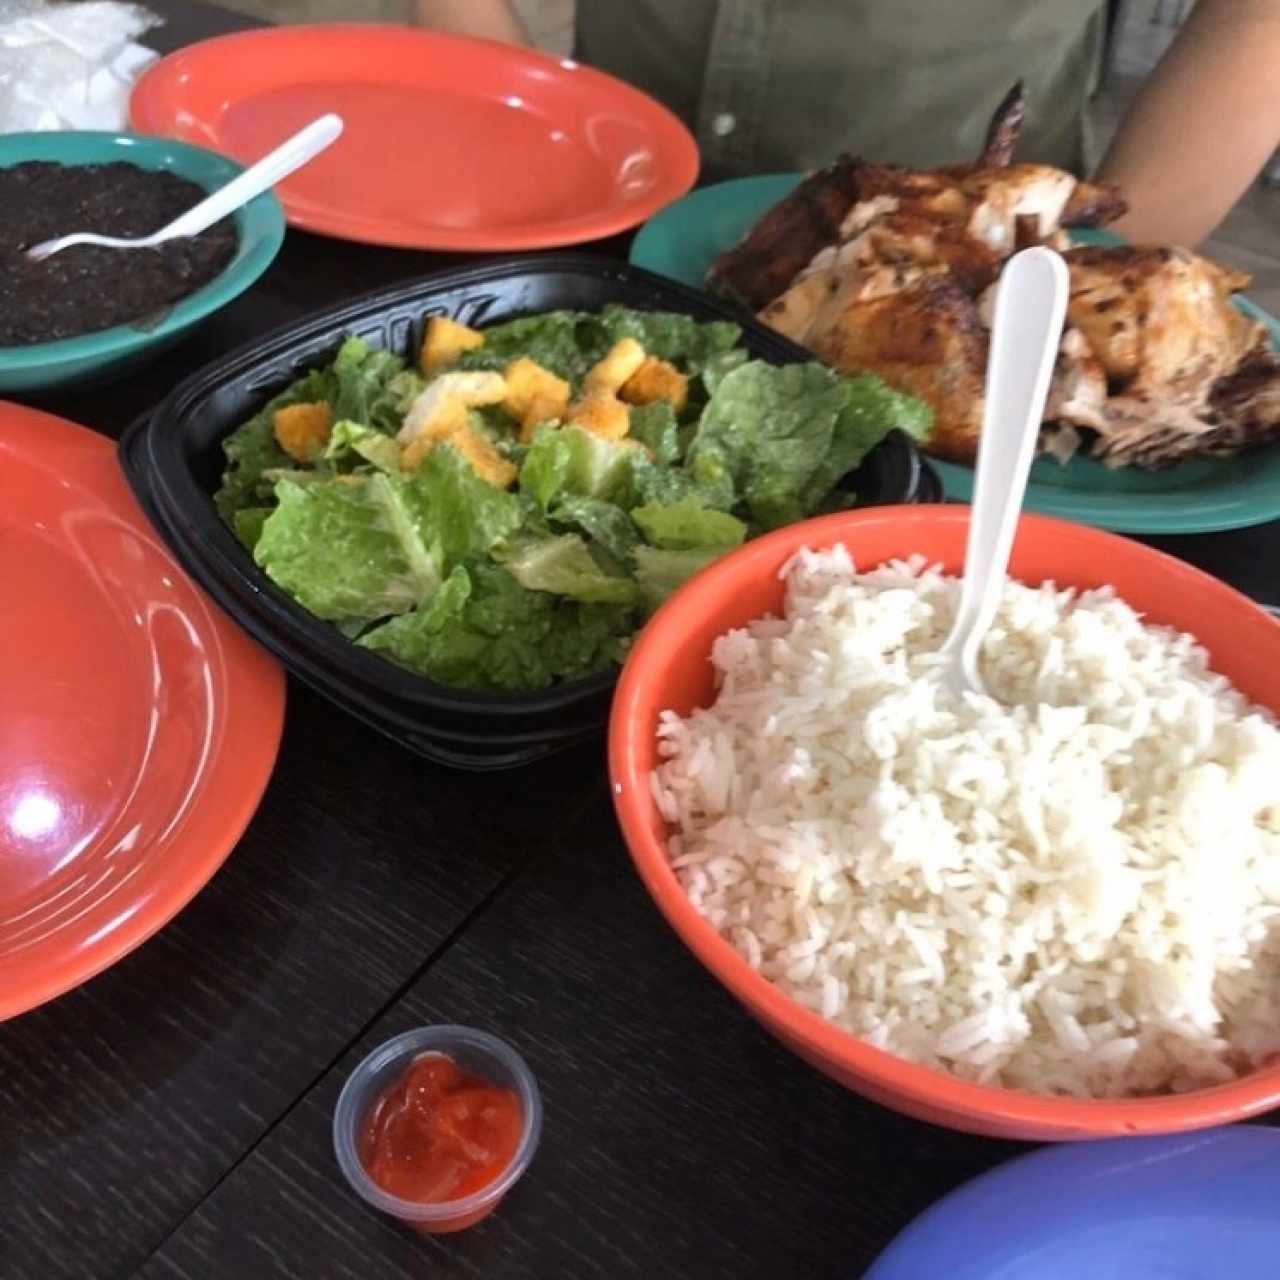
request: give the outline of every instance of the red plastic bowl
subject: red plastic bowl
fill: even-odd
[[[1180,1095],[1097,1101],[1051,1097],[972,1084],[876,1049],[799,1005],[755,971],[696,911],[669,866],[666,854],[667,829],[650,794],[649,776],[657,762],[656,727],[660,710],[688,711],[713,699],[712,641],[725,631],[782,607],[781,567],[796,550],[846,544],[860,570],[917,552],[954,573],[962,569],[969,509],[957,507],[887,507],[832,515],[786,528],[750,543],[702,572],[660,609],[637,640],[617,687],[610,723],[610,769],[617,813],[635,864],[660,909],[689,948],[750,1012],[798,1055],[851,1089],[895,1110],[951,1128],[1009,1138],[1059,1140],[1184,1131],[1241,1120],[1280,1105],[1280,1060],[1234,1082]],[[1280,710],[1280,626],[1245,596],[1182,562],[1118,536],[1041,517],[1025,516],[1020,524],[1012,558],[1012,575],[1032,585],[1046,580],[1087,589],[1108,584],[1150,620],[1190,631],[1207,647],[1215,666],[1252,700]]]

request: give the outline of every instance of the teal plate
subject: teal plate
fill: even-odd
[[[1158,473],[1132,468],[1112,470],[1091,459],[1077,457],[1065,465],[1043,457],[1033,465],[1025,503],[1027,509],[1119,532],[1151,534],[1202,533],[1250,526],[1280,518],[1280,444],[1234,458],[1193,460]],[[764,211],[787,195],[801,179],[797,174],[771,174],[736,180],[699,189],[656,214],[635,237],[629,258],[634,264],[699,288],[713,259],[734,244]],[[972,497],[973,469],[931,458],[949,499],[967,501]],[[1236,298],[1237,307],[1267,325],[1273,344],[1280,348],[1280,322],[1246,299]],[[1079,231],[1073,236],[1082,243],[1117,244],[1120,238],[1103,231]]]
[[[221,274],[155,317],[67,339],[18,347],[0,347],[0,391],[33,392],[119,377],[176,342],[195,325],[248,289],[270,265],[284,240],[285,222],[282,207],[274,194],[267,191],[233,214],[238,240],[235,256]],[[211,151],[174,140],[104,132],[38,132],[0,136],[0,169],[35,159],[77,165],[126,161],[149,171],[168,170],[212,192],[244,171],[238,163]]]

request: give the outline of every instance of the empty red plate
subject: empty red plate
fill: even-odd
[[[489,251],[545,248],[601,238],[632,227],[689,190],[699,169],[696,143],[677,118],[647,95],[599,71],[527,49],[399,26],[334,24],[248,31],[199,43],[164,58],[144,74],[131,97],[131,121],[139,131],[171,135],[251,163],[314,117],[332,111],[344,117],[346,131],[335,144],[277,188],[291,225],[357,241],[436,250]]]
[[[0,853],[0,1019],[15,1015],[77,985],[137,946],[185,905],[221,865],[256,809],[277,756],[283,717],[284,687],[280,668],[215,608],[185,575],[153,532],[126,486],[110,440],[63,420],[0,401]]]

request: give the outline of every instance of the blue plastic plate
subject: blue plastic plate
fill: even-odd
[[[864,1276],[864,1280],[1274,1280],[1280,1273],[1280,1131],[1257,1126],[1237,1126],[1194,1133],[1053,1146],[1015,1159],[962,1186],[918,1217],[895,1239]]]

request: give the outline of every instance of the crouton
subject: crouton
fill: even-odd
[[[646,357],[643,347],[633,338],[624,338],[615,344],[606,355],[586,373],[583,384],[584,394],[598,391],[614,395],[636,372],[644,362]]]
[[[524,444],[530,441],[537,426],[550,420],[563,419],[569,407],[571,392],[570,384],[528,357],[521,357],[507,367],[504,374],[507,384],[507,394],[502,404],[505,411],[521,423],[520,439]]]
[[[401,469],[406,472],[414,471],[423,461],[447,436],[436,436],[420,435],[410,444],[403,449],[400,458]]]
[[[688,378],[669,362],[653,357],[647,357],[637,370],[619,389],[619,397],[630,404],[643,405],[662,400],[669,401],[677,415],[685,408],[688,397]]]
[[[630,425],[628,407],[611,393],[596,391],[590,391],[571,406],[568,415],[568,422],[605,439],[620,440],[628,434]]]
[[[311,463],[318,459],[328,441],[333,424],[331,407],[325,402],[295,404],[276,410],[272,419],[274,436],[282,449],[298,462]]]
[[[568,412],[568,399],[561,400],[558,396],[532,400],[528,411],[521,424],[520,441],[523,445],[531,443],[538,427],[546,423],[563,420]]]
[[[412,402],[395,439],[406,447],[421,435],[437,438],[467,426],[467,410],[472,407],[502,403],[507,393],[506,380],[497,372],[454,372],[443,374],[430,383]]]
[[[400,463],[402,471],[413,471],[436,446],[468,427],[465,408],[457,419],[438,420],[431,429],[420,432],[401,450]]]
[[[511,487],[517,479],[518,467],[502,455],[482,432],[470,426],[448,438],[448,442],[458,450],[482,479],[497,488],[504,489]]]
[[[483,334],[446,317],[434,316],[428,320],[423,344],[420,355],[420,367],[425,374],[431,375],[457,360],[463,352],[483,346],[485,339]]]
[[[401,455],[401,467],[407,471],[415,470],[432,451],[446,443],[452,445],[467,461],[480,478],[497,488],[508,488],[516,481],[518,469],[512,462],[502,456],[483,434],[469,424],[446,433],[425,433],[417,436]]]

